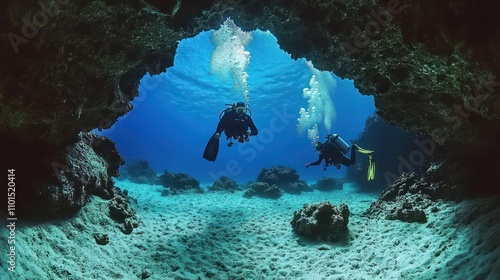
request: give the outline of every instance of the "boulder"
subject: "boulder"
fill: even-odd
[[[130,234],[133,230],[133,228],[137,228],[139,224],[139,221],[134,209],[132,208],[130,199],[126,192],[122,192],[116,187],[115,195],[113,199],[111,199],[108,205],[109,210],[109,214],[112,219],[119,223],[119,227],[122,232],[126,234]]]
[[[347,229],[350,212],[348,207],[346,204],[342,204],[338,207],[327,202],[323,202],[314,204],[305,204],[302,209],[295,211],[291,222],[290,222],[293,229],[298,235],[303,236],[310,239],[326,241],[333,241],[338,238],[339,234]]]
[[[170,194],[176,194],[190,192],[199,193],[203,193],[203,189],[201,189],[199,181],[187,174],[183,173],[169,173],[168,171],[164,171],[164,174],[159,177],[161,184],[166,188],[170,188]]]
[[[271,185],[275,184],[285,192],[295,194],[299,194],[303,191],[311,191],[310,187],[309,187],[305,181],[299,180],[299,175],[296,170],[290,167],[280,166],[276,166],[269,168],[261,170],[256,181],[259,182],[263,182],[267,183]]]
[[[222,176],[217,181],[216,180],[212,186],[207,188],[210,191],[222,191],[233,192],[237,190],[242,190],[241,186],[237,184],[237,183],[226,176]]]
[[[263,182],[254,182],[249,184],[248,188],[245,192],[243,196],[249,198],[255,195],[256,196],[263,198],[271,198],[276,199],[282,196],[284,192],[281,188],[274,184],[271,185],[267,183]]]
[[[145,160],[134,160],[124,166],[127,173],[130,181],[135,183],[142,184],[146,184],[155,185],[160,183],[157,175],[155,171],[150,167],[149,163]]]

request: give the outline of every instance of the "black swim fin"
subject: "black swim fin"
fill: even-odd
[[[204,151],[203,158],[204,158],[209,161],[215,161],[216,158],[218,154],[219,146],[219,138],[215,138],[215,133],[210,139],[208,142]]]

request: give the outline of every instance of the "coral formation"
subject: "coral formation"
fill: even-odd
[[[346,204],[342,204],[338,207],[328,202],[324,202],[313,204],[307,204],[301,209],[294,212],[293,218],[290,223],[294,231],[298,234],[305,237],[316,240],[329,241],[327,242],[335,241],[342,232],[347,230],[350,212],[348,207]]]
[[[423,223],[427,222],[427,215],[425,211],[433,211],[433,201],[440,199],[458,199],[464,194],[454,188],[441,183],[431,183],[423,178],[419,177],[414,173],[403,173],[401,177],[392,184],[380,195],[379,199],[371,204],[369,209],[365,213],[366,216],[371,217],[385,218],[391,220],[400,220],[406,222],[416,222]]]
[[[289,167],[281,166],[275,166],[270,168],[265,168],[261,170],[256,181],[257,182],[264,182],[270,185],[276,185],[283,190],[288,193],[299,194],[303,191],[312,191],[305,181],[299,179],[299,175],[295,169]]]
[[[213,183],[213,185],[207,188],[210,191],[224,191],[233,192],[237,190],[242,190],[242,187],[239,185],[233,180],[226,176],[222,176]]]
[[[201,189],[199,181],[187,174],[183,173],[170,173],[165,170],[163,175],[159,176],[159,179],[164,188],[169,188],[171,194],[177,194],[190,191],[197,193],[203,193],[203,189]]]
[[[139,222],[135,212],[131,206],[130,196],[129,198],[126,192],[121,192],[117,187],[114,197],[110,200],[108,204],[109,210],[109,214],[112,219],[119,223],[119,227],[122,232],[126,234],[130,234],[133,230],[133,228],[138,228]]]
[[[152,185],[159,184],[159,180],[157,175],[155,171],[150,167],[149,163],[145,160],[135,160],[127,163],[124,167],[131,182],[142,184],[148,184]]]
[[[20,178],[24,188],[19,188],[22,195],[18,195],[18,214],[23,215],[42,215],[46,217],[71,214],[76,212],[85,204],[91,195],[97,195],[106,199],[112,198],[114,194],[114,182],[113,178],[119,175],[118,169],[124,162],[115,147],[114,143],[107,138],[99,136],[93,133],[79,133],[75,143],[69,146],[62,152],[46,158],[40,167],[44,169],[52,167],[50,171],[43,176],[44,180],[40,182],[31,181],[31,177],[27,174],[23,174],[24,178]],[[25,165],[31,166],[28,160]],[[41,208],[45,211],[37,211]]]
[[[109,243],[109,238],[107,234],[97,233],[94,235],[95,240],[98,245],[105,245]]]
[[[256,196],[264,198],[271,198],[276,199],[282,196],[284,192],[283,189],[279,188],[278,186],[274,184],[270,184],[263,182],[254,182],[249,184],[247,190],[245,191],[244,196],[245,197],[249,198],[255,195]]]

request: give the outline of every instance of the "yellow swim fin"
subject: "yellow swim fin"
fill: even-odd
[[[367,154],[369,159],[369,164],[367,176],[368,181],[373,180],[375,176],[375,163],[373,157],[373,155],[374,151],[364,149],[355,144],[354,144],[359,152],[365,154]]]

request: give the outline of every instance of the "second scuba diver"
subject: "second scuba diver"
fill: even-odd
[[[326,167],[330,165],[334,165],[338,169],[340,169],[340,164],[347,166],[354,165],[356,160],[356,150],[362,153],[368,155],[369,159],[368,180],[372,180],[374,177],[375,169],[375,165],[373,159],[373,151],[365,150],[354,144],[350,147],[339,135],[335,134],[329,134],[325,137],[328,139],[324,143],[316,142],[316,150],[320,153],[317,161],[310,163],[308,163],[304,166],[307,168],[312,165],[319,165],[325,159],[325,165],[323,169],[326,171]],[[350,149],[350,158],[348,158],[343,154],[346,154]]]

